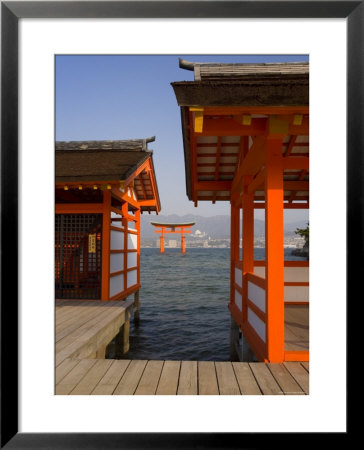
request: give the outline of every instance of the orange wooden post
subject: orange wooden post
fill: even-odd
[[[186,251],[185,243],[184,228],[182,228],[181,231],[181,249],[182,253],[185,253]]]
[[[140,215],[141,217],[140,209],[137,209],[135,213],[136,220],[137,238],[137,283],[140,284],[140,238],[141,222]]]
[[[160,253],[164,253],[164,227],[161,228],[162,232],[160,239]]]
[[[247,318],[248,282],[248,278],[247,274],[254,272],[254,194],[248,194],[248,185],[252,180],[251,176],[244,177],[243,194],[242,202],[243,212],[242,234],[243,238],[243,263],[242,267],[243,277],[242,283],[243,289],[243,297],[242,301],[243,305],[243,323],[247,323]]]
[[[240,208],[238,207],[232,202],[231,205],[231,233],[230,256],[231,263],[230,272],[230,302],[235,304],[235,289],[234,285],[235,281],[235,261],[239,260],[239,241],[240,237],[239,230],[239,224]]]
[[[128,288],[127,283],[128,253],[128,221],[127,217],[128,213],[128,203],[124,202],[121,207],[122,217],[122,224],[124,231],[123,237],[124,239],[123,250],[124,260],[123,258],[124,272],[123,281],[124,285],[123,288],[124,292]]]
[[[267,359],[271,362],[283,362],[284,358],[284,240],[283,203],[284,199],[283,182],[282,143],[282,138],[277,136],[267,138],[266,145],[266,174],[265,193],[266,197],[265,218],[266,262],[266,316],[267,320],[266,327],[266,353]]]
[[[103,217],[102,240],[102,258],[101,281],[101,300],[109,300],[109,286],[110,264],[110,227],[111,219],[110,215],[111,199],[111,192],[108,190],[103,192]]]

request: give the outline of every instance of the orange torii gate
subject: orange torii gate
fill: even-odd
[[[181,250],[184,254],[186,250],[185,243],[185,238],[184,233],[191,233],[190,227],[196,224],[194,222],[184,223],[163,223],[151,222],[152,225],[156,227],[155,233],[161,233],[160,240],[160,252],[163,253],[164,251],[164,237],[165,233],[181,233]]]

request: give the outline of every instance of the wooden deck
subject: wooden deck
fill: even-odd
[[[93,358],[97,357],[104,358],[106,347],[110,342],[119,332],[121,328],[129,323],[130,317],[133,311],[134,300],[130,299],[121,301],[110,301],[106,302],[93,300],[88,301],[56,300],[55,323],[56,323],[55,338],[55,365],[57,367],[68,358]],[[129,330],[128,327],[125,331],[128,339]]]
[[[199,361],[127,360],[119,360],[105,359],[105,348],[116,335],[124,335],[128,341],[130,319],[134,306],[134,300],[114,301],[105,302],[97,301],[84,301],[56,300],[55,364],[56,368],[55,385],[56,395],[307,395],[309,391],[309,364],[305,362],[288,362],[281,364]],[[289,333],[285,343],[296,348],[298,342],[302,343],[306,339],[308,348],[308,308],[286,307],[285,326]]]
[[[294,350],[296,351],[309,350],[309,305],[285,305],[285,350]]]
[[[63,395],[305,395],[309,394],[309,364],[305,362],[288,362],[280,364],[229,362],[191,361],[134,360],[79,359],[69,358],[64,360],[56,369],[56,395]]]

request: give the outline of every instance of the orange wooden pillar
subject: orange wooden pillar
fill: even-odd
[[[164,253],[164,229],[165,231],[164,227],[161,228],[162,232],[161,230],[160,243],[160,253]]]
[[[243,324],[247,323],[248,317],[248,273],[254,273],[254,193],[248,194],[248,185],[252,180],[251,176],[244,177],[242,202],[243,214],[242,228],[243,246],[243,260],[242,269],[243,277],[242,284],[243,288],[242,309],[243,307],[242,316]]]
[[[107,190],[103,192],[103,215],[102,238],[102,258],[101,281],[101,300],[109,300],[109,287],[110,265],[110,232],[111,214],[110,210],[111,204],[111,191]]]
[[[137,209],[135,212],[136,223],[137,235],[137,283],[140,284],[140,242],[141,238],[140,236],[141,224],[141,220],[140,218],[141,214],[140,209]]]
[[[266,143],[266,169],[265,192],[266,203],[265,208],[265,215],[266,265],[265,269],[266,285],[266,356],[268,361],[280,363],[284,361],[284,223],[283,208],[284,206],[283,177],[282,144],[282,137],[278,135],[268,136]]]
[[[230,303],[232,304],[236,302],[234,300],[235,296],[235,261],[239,260],[239,243],[240,235],[239,231],[240,223],[240,208],[233,203],[235,202],[231,202],[231,228],[230,232],[231,236],[230,253]]]
[[[128,261],[128,217],[127,219],[128,213],[128,203],[124,202],[121,207],[122,217],[122,226],[124,230],[123,237],[124,241],[123,246],[123,257],[124,255],[123,262],[124,269],[123,278],[123,285],[124,283],[123,290],[127,290],[127,283],[128,285],[127,279],[128,271],[127,273]]]
[[[181,231],[181,249],[182,253],[185,253],[186,252],[185,239],[184,232],[184,228],[182,228]]]

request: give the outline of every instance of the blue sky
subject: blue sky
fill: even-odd
[[[180,111],[170,82],[176,81],[193,80],[193,73],[179,68],[178,58],[199,62],[263,62],[308,61],[308,55],[246,55],[78,55],[57,55],[56,60],[56,140],[111,140],[136,139],[156,136],[155,142],[148,144],[152,151],[162,208],[161,214],[196,214],[207,216],[230,214],[230,206],[228,202],[219,202],[214,205],[210,202],[199,202],[197,209],[186,197],[183,148],[180,115]],[[288,214],[292,220],[307,216],[307,212],[296,211]]]

